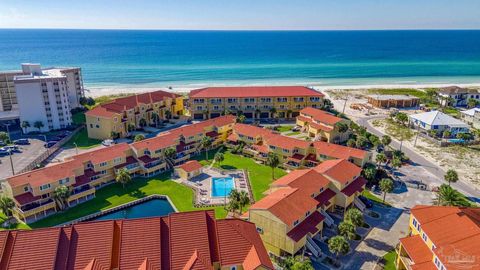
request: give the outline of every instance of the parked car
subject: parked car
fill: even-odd
[[[2,156],[9,155],[10,151],[8,150],[10,149],[0,148],[0,156]]]
[[[358,198],[364,203],[367,208],[372,208],[373,206],[373,202],[369,199],[364,196],[360,195]]]
[[[59,142],[57,141],[48,141],[48,142],[44,144],[45,149],[46,148],[50,148]]]
[[[301,127],[300,126],[296,126],[291,129],[293,130],[291,131],[296,132],[300,131]]]
[[[107,139],[103,141],[102,140],[102,145],[106,146],[110,146],[116,143],[113,141],[115,140]]]
[[[18,152],[19,150],[18,146],[16,145],[11,145],[9,146],[4,146],[3,148],[10,151],[14,152]]]
[[[0,140],[0,146],[6,146],[6,143],[5,142]]]
[[[14,144],[19,145],[29,145],[30,143],[28,139],[19,139],[17,140],[16,141],[15,139]]]

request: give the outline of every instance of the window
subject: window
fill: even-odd
[[[318,97],[310,97],[310,101],[313,102],[319,102],[320,100],[320,98]]]
[[[310,211],[307,211],[305,215],[305,217],[308,217],[310,215]]]
[[[118,120],[118,118],[116,117],[114,117],[114,122],[117,122]]]
[[[107,164],[107,162],[102,162],[98,165],[101,167],[108,165]]]
[[[255,99],[253,98],[244,98],[244,102],[247,103],[254,103],[255,101]]]
[[[263,228],[257,226],[256,229],[259,234],[263,234]]]
[[[295,222],[294,220],[293,226],[294,226],[298,225],[299,221],[297,219]]]
[[[203,110],[203,107],[201,106],[197,106],[196,109],[199,110]]]
[[[114,163],[118,163],[122,161],[122,159],[123,158],[119,157],[114,159]]]
[[[62,184],[60,185],[65,184],[69,182],[69,178],[67,178],[59,180],[59,184]]]
[[[278,99],[277,97],[277,102],[287,102],[287,98],[285,97],[279,97]]]
[[[424,233],[422,233],[422,238],[426,243],[428,239],[428,238],[426,234]]]
[[[41,192],[43,190],[49,189],[50,188],[50,184],[46,184],[41,186],[40,187]]]
[[[321,192],[325,189],[323,188],[324,187],[320,188],[320,192]]]
[[[237,270],[237,267],[236,266],[232,266],[231,265],[230,270]]]
[[[25,186],[24,189],[25,192],[29,192],[29,187],[27,186]]]
[[[295,97],[294,100],[294,102],[303,102],[304,100],[304,98],[302,97]]]
[[[237,101],[237,99],[235,98],[228,98],[227,101],[229,103],[236,103]]]

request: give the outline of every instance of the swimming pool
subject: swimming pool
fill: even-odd
[[[212,197],[221,197],[228,196],[230,193],[234,188],[234,179],[231,177],[212,177]]]
[[[126,219],[137,218],[154,217],[161,216],[165,216],[176,211],[174,209],[167,199],[158,199],[154,199],[148,200],[138,204],[134,205],[103,215],[99,216],[90,220],[103,220]]]

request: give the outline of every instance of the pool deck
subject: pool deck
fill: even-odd
[[[194,190],[196,196],[194,196],[195,204],[199,206],[219,205],[223,205],[228,203],[228,195],[225,197],[212,197],[212,178],[217,178],[232,177],[234,182],[234,188],[239,191],[243,191],[247,192],[251,197],[252,195],[250,191],[248,179],[243,170],[223,170],[215,168],[206,168],[206,166],[201,174],[189,180],[182,180],[176,179],[182,183],[190,187]]]

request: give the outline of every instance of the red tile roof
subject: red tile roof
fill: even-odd
[[[342,118],[335,116],[332,114],[322,110],[310,107],[306,107],[300,111],[300,114],[302,114],[318,122],[327,124],[332,126],[339,122],[343,120]]]
[[[127,158],[127,151],[131,149],[127,143],[116,144],[111,146],[98,149],[77,155],[71,157],[70,160],[74,160],[82,162],[90,162],[95,165],[103,162],[110,161],[116,158],[120,157]]]
[[[334,128],[331,126],[330,126],[323,124],[316,123],[312,120],[306,117],[304,117],[300,115],[301,116],[297,116],[297,119],[304,122],[308,123],[308,125],[315,129],[323,130],[324,131],[328,132],[333,130]]]
[[[363,159],[367,156],[368,152],[363,150],[349,147],[331,143],[320,141],[315,141],[313,144],[316,151],[318,155],[323,155],[329,157],[335,158],[346,159],[354,158]]]
[[[191,172],[196,171],[202,168],[203,166],[196,160],[190,160],[179,166],[177,167],[187,172]]]
[[[254,224],[240,220],[215,220],[213,211],[198,211],[172,214],[168,217],[163,217],[109,221],[86,222],[64,227],[55,227],[30,231],[0,231],[0,245],[1,269],[157,269],[170,269],[174,270],[191,269],[203,270],[212,268],[214,262],[220,262],[220,266],[243,265],[245,270],[261,268],[274,269]]]
[[[414,236],[406,237],[400,239],[401,244],[405,249],[410,258],[415,264],[419,264],[427,262],[431,262],[433,259],[433,253],[428,247],[422,239],[420,235],[416,235]]]
[[[30,171],[25,173],[15,175],[7,179],[9,185],[13,187],[17,187],[29,184],[32,188],[40,186],[44,184],[55,182],[68,177],[73,179],[75,175],[73,171],[74,169],[78,169],[84,167],[77,162],[73,161],[68,161],[62,163],[49,166]]]
[[[437,248],[433,251],[437,256],[448,269],[459,269],[459,266],[449,262],[448,257],[454,257],[458,255],[471,258],[480,258],[480,208],[453,207],[445,206],[430,206],[418,205],[411,209],[411,213],[419,223],[422,230],[434,244]]]
[[[350,181],[350,183],[361,174],[362,169],[354,164],[346,160],[342,159],[338,159],[336,160],[327,160],[316,166],[314,169],[316,171],[331,178],[340,183],[343,184]]]
[[[250,87],[212,87],[200,89],[192,90],[189,95],[190,98],[211,98],[246,97],[307,97],[323,97],[323,94],[315,90],[306,87],[300,86],[254,86]]]
[[[285,136],[281,135],[274,135],[267,139],[266,142],[268,145],[275,146],[280,148],[292,150],[295,148],[304,149],[308,149],[312,144],[311,142],[303,140]]]
[[[234,126],[233,130],[235,134],[255,138],[260,137],[267,138],[271,136],[274,136],[274,132],[270,130],[263,128],[251,125],[244,124],[240,123],[236,123]]]
[[[126,97],[118,98],[108,103],[103,104],[99,105],[93,109],[86,112],[86,115],[104,117],[110,117],[116,114],[119,114],[126,110],[134,108],[142,104],[149,104],[159,102],[165,100],[166,98],[170,98],[174,99],[181,96],[180,95],[160,90],[151,92],[134,95]]]
[[[315,234],[319,230],[317,227],[321,221],[322,222],[325,218],[325,217],[317,211],[315,211],[309,216],[299,224],[287,233],[287,234],[290,238],[296,242],[300,240],[309,233],[311,234]]]
[[[367,182],[365,178],[361,177],[359,177],[356,179],[343,189],[342,190],[341,192],[347,196],[350,196],[357,192],[360,192],[364,190],[364,186],[365,186]]]

